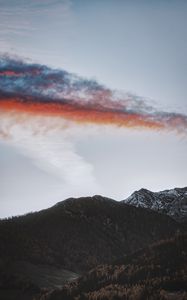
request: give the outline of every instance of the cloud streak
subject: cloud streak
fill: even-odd
[[[88,80],[63,70],[53,69],[43,65],[36,64],[32,64],[3,55],[0,59],[0,110],[3,112],[26,113],[32,116],[43,116],[58,117],[75,122],[84,124],[88,123],[100,125],[109,125],[122,126],[130,128],[139,128],[157,130],[174,130],[177,132],[186,134],[187,128],[187,116],[182,114],[159,111],[148,105],[143,99],[132,95],[122,94],[107,88],[93,80]]]

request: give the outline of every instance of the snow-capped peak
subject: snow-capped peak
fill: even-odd
[[[123,202],[137,207],[142,207],[154,210],[168,215],[179,221],[186,221],[187,219],[187,187],[183,188],[175,188],[170,190],[166,190],[158,192],[153,192],[146,189],[141,189],[137,191],[136,191],[129,197],[125,200],[121,201]]]

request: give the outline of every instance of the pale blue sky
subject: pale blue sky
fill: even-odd
[[[110,88],[124,90],[146,98],[154,105],[164,110],[187,113],[186,91],[187,81],[187,1],[177,0],[160,0],[155,1],[147,0],[67,0],[61,1],[49,0],[45,1],[13,0],[0,0],[0,51],[19,56],[54,67],[62,68],[80,75],[97,80]],[[86,132],[72,133],[70,140],[77,155],[80,156],[85,166],[91,166],[94,180],[93,186],[90,190],[90,194],[102,193],[108,196],[119,199],[123,199],[136,189],[144,187],[156,190],[185,185],[187,176],[186,145],[186,138],[169,134],[163,135],[156,133],[117,131],[106,127],[102,132],[97,129],[86,129]],[[57,178],[52,174],[32,163],[34,159],[32,155],[21,152],[11,144],[6,144],[2,141],[0,148],[0,194],[2,209],[2,216],[20,213],[48,206],[69,196],[78,196],[89,193],[81,182],[79,188],[65,184],[62,178]],[[19,161],[20,171],[19,176],[13,176],[12,169],[16,168]],[[28,189],[30,194],[26,200]],[[35,199],[32,204],[30,199]],[[6,165],[4,159],[6,155]]]
[[[110,87],[126,90],[154,100],[159,105],[168,109],[187,110],[186,105],[187,65],[186,61],[187,45],[187,2],[181,0],[177,1],[171,0],[154,1],[142,0],[138,1],[118,0],[100,0],[92,1],[88,0],[64,1],[33,1],[23,0],[1,1],[0,24],[1,24],[0,39],[1,51],[6,51],[36,60],[41,63],[63,68],[88,77],[93,77]]]

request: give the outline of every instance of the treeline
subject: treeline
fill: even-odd
[[[178,234],[173,238],[161,241],[154,245],[129,256],[125,257],[119,261],[109,265],[101,265],[87,273],[87,274],[76,281],[66,285],[63,289],[54,291],[43,295],[38,299],[43,300],[111,300],[123,299],[132,300],[167,300],[174,299],[183,300],[187,299],[187,234]]]

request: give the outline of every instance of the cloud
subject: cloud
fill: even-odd
[[[0,76],[1,80],[0,87],[0,109],[5,112],[9,112],[26,113],[32,115],[58,117],[78,123],[85,124],[112,125],[130,128],[139,128],[155,130],[173,130],[176,132],[186,134],[187,128],[187,116],[183,114],[160,111],[151,106],[142,98],[128,94],[121,94],[116,91],[111,90],[93,80],[89,80],[63,70],[53,69],[43,65],[29,63],[6,56],[0,57]]]
[[[68,129],[65,121],[58,120],[58,123],[61,122],[61,128],[65,130],[56,130],[57,126],[53,119],[41,117],[37,118],[27,118],[27,116],[22,116],[21,118],[16,114],[0,114],[0,125],[1,129],[0,136],[1,140],[32,160],[35,165],[62,182],[62,190],[65,195],[67,190],[72,190],[72,193],[78,193],[84,189],[87,193],[93,192],[99,188],[94,176],[94,171],[92,165],[77,153],[74,144],[74,139],[73,135],[76,130],[73,125]],[[46,128],[50,128],[50,131],[46,132]],[[1,134],[2,131],[4,135]]]

